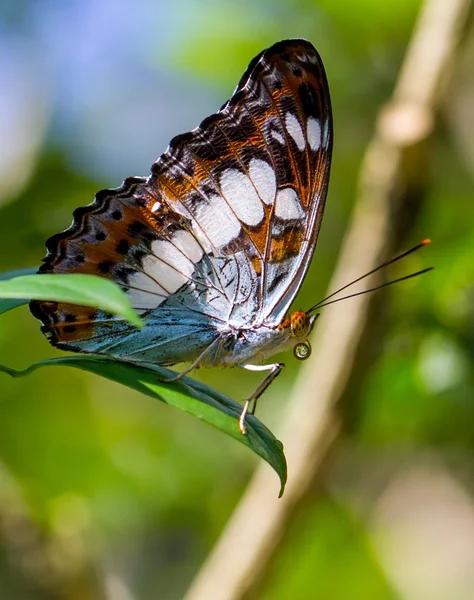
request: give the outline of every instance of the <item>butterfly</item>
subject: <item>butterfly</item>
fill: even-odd
[[[74,211],[72,226],[46,241],[47,254],[38,273],[88,273],[111,279],[123,289],[146,325],[141,330],[110,314],[92,308],[45,301],[31,301],[31,313],[42,321],[42,331],[51,343],[61,349],[112,356],[121,359],[167,366],[190,361],[190,367],[172,379],[178,379],[195,367],[232,366],[265,373],[265,378],[245,402],[239,422],[241,433],[245,433],[245,418],[251,406],[254,413],[256,401],[285,365],[266,361],[274,354],[293,346],[296,358],[306,359],[312,350],[307,340],[317,315],[302,311],[286,314],[305,277],[316,246],[328,188],[333,136],[331,105],[328,84],[321,58],[311,43],[301,38],[278,42],[253,58],[230,99],[196,128],[172,139],[164,154],[152,165],[150,177],[127,177],[120,188],[99,191],[92,203]]]

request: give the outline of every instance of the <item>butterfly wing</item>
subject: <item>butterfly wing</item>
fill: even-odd
[[[250,162],[250,168],[254,167],[255,174],[252,178],[257,189],[261,188],[261,197],[269,209],[268,214],[256,236],[260,253],[262,274],[261,281],[260,318],[267,324],[279,323],[285,315],[305,276],[315,248],[323,215],[329,180],[333,138],[332,114],[328,83],[321,58],[311,43],[305,40],[295,39],[280,42],[260,54],[250,63],[233,96],[222,109],[238,127],[243,115],[250,115],[256,127],[256,145],[265,150],[262,163]],[[267,166],[272,168],[273,176]]]
[[[213,265],[192,233],[188,221],[162,204],[144,178],[127,178],[121,187],[115,190],[104,190],[98,193],[93,203],[74,212],[74,219],[70,228],[46,241],[48,252],[39,273],[84,273],[109,278],[121,286],[145,322],[146,327],[139,331],[120,318],[92,308],[53,302],[31,301],[30,306],[33,314],[43,322],[42,330],[52,344],[67,350],[109,354],[128,359],[153,360],[162,364],[172,364],[194,358],[215,339],[222,324],[219,315],[226,310],[229,301],[222,290],[221,279],[216,278]]]
[[[112,279],[122,286],[147,325],[138,332],[119,319],[93,309],[49,302],[31,302],[32,313],[43,321],[43,330],[52,343],[66,349],[97,352],[167,364],[193,359],[224,332],[280,322],[302,282],[312,256],[322,216],[327,189],[332,141],[332,123],[328,88],[321,60],[312,45],[302,39],[277,43],[257,56],[251,63],[231,99],[217,113],[206,119],[195,130],[175,138],[153,167],[149,178],[128,178],[119,189],[100,192],[92,204],[75,212],[72,227],[47,241],[48,254],[40,272],[71,273],[91,273]]]
[[[255,287],[245,300],[234,303],[231,320],[248,326],[279,323],[288,309],[304,278],[316,244],[327,192],[332,146],[332,118],[328,85],[321,59],[312,45],[304,40],[288,40],[276,44],[259,55],[252,61],[232,97],[219,112],[205,120],[197,129],[174,139],[166,152],[154,166],[151,184],[163,194],[168,204],[192,221],[196,235],[201,236],[207,252],[214,256],[242,256],[237,268],[246,263],[246,271],[251,273]]]

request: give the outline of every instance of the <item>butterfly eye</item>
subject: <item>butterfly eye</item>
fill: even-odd
[[[303,311],[296,311],[291,314],[290,319],[291,335],[296,338],[304,338],[308,336],[311,330],[312,326],[312,319]]]
[[[293,354],[296,359],[301,360],[306,360],[311,355],[312,349],[309,341],[305,340],[296,344],[293,350]]]

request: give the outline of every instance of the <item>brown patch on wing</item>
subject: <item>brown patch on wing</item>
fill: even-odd
[[[289,258],[298,256],[299,255],[303,239],[303,235],[301,231],[297,229],[289,229],[286,234],[281,237],[272,239],[270,249],[270,262],[281,262]]]

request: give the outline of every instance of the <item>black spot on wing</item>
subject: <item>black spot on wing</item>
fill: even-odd
[[[299,96],[302,107],[305,115],[314,117],[319,119],[321,115],[320,114],[320,100],[314,86],[309,83],[303,82],[299,87]]]
[[[109,260],[104,260],[106,261],[102,261],[99,263],[97,265],[98,272],[105,275],[110,273],[115,264],[113,261]]]
[[[146,224],[140,221],[135,221],[128,226],[128,232],[131,237],[136,237],[142,234],[147,228]]]
[[[130,245],[127,239],[123,239],[118,242],[116,249],[117,254],[122,255],[126,255],[130,249]]]

